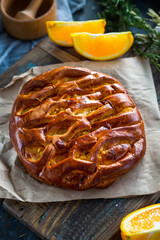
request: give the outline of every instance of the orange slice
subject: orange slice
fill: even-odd
[[[90,59],[95,60],[110,60],[119,57],[128,51],[131,46],[132,46],[133,42],[133,36],[131,32],[122,32],[120,33],[114,33],[100,34],[80,33],[75,33],[71,34],[71,35],[73,39],[73,44],[76,51],[83,56]]]
[[[105,29],[106,21],[103,19],[99,19],[101,20],[82,21],[67,22],[57,21],[50,21],[46,22],[46,24],[48,35],[52,41],[59,45],[68,47],[73,46],[72,38],[71,38],[70,34],[73,33],[81,32],[98,33],[104,33]]]
[[[128,215],[122,220],[120,228],[121,230],[121,234],[122,240],[160,240],[160,204],[156,204],[138,210],[133,212]]]

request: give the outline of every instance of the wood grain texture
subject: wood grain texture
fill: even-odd
[[[46,39],[42,41],[36,46],[39,47],[41,49],[42,49],[48,53],[48,54],[53,56],[54,57],[55,57],[61,61],[64,62],[76,61],[80,61],[82,59],[80,55],[78,56],[74,56],[77,54],[72,55],[65,50],[67,50],[70,48],[60,47],[56,46],[58,45],[52,44],[52,43],[50,39],[48,38],[44,38]],[[75,51],[74,48],[73,50]]]
[[[2,74],[0,76],[0,88],[2,88],[9,83],[12,79],[14,75],[18,75],[22,73],[35,66],[41,66],[58,63],[59,63],[63,62],[57,59],[57,58],[50,55],[45,51],[37,47],[34,47],[32,50],[19,60],[14,64],[6,71]]]
[[[30,40],[37,39],[47,34],[46,23],[46,21],[51,21],[56,20],[56,0],[47,0],[43,1],[40,7],[37,12],[37,17],[33,19],[32,18],[28,11],[28,15],[29,15],[28,19],[17,19],[15,17],[17,13],[17,12],[21,11],[21,15],[22,14],[22,10],[26,9],[28,4],[31,8],[30,2],[31,4],[31,1],[25,1],[1,0],[0,4],[2,19],[5,27],[8,33],[14,37],[24,40]],[[36,2],[38,1],[33,1]],[[23,17],[24,18],[24,14]]]
[[[43,0],[31,0],[31,1],[26,8],[22,10],[17,12],[15,17],[16,19],[20,19],[24,20],[24,19],[28,20],[29,19],[33,19],[35,18],[39,8]]]
[[[111,240],[120,239],[120,234],[119,229],[120,223],[123,217],[127,214],[141,207],[143,207],[153,203],[160,197],[160,193],[157,194],[134,198],[114,199],[107,200],[103,199],[86,200],[52,203],[40,204],[24,203],[16,201],[9,200],[5,200],[3,206],[12,214],[25,224],[32,230],[39,235],[45,239],[54,240],[60,239],[67,240],[75,240],[79,239],[84,240],[98,239],[105,240]]]
[[[119,229],[122,218],[129,213],[137,209],[156,202],[156,200],[160,197],[160,193],[150,195],[132,198],[112,199],[107,200],[103,199],[86,200],[76,201],[37,204],[33,203],[26,203],[10,200],[5,200],[3,203],[4,208],[6,209],[17,218],[43,239],[52,240],[62,239],[65,240],[92,240],[90,239],[99,240],[120,240],[120,233]],[[45,65],[69,61],[74,61],[85,60],[77,54],[73,48],[68,48],[58,47],[47,38],[46,38],[27,54],[4,73],[0,77],[0,86],[2,87],[11,81],[13,75],[16,75],[26,71],[31,67],[36,66]],[[157,97],[160,102],[160,75],[156,69],[152,68],[157,93]],[[131,51],[124,56],[126,57],[131,55]]]

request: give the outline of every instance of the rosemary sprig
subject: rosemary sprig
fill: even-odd
[[[160,16],[151,9],[148,10],[148,16],[151,18],[143,18],[140,11],[134,6],[130,0],[101,0],[100,3],[103,8],[102,14],[98,16],[105,18],[107,22],[107,31],[112,32],[124,31],[129,30],[133,32],[134,38],[134,43],[132,48],[136,54],[150,60],[150,61],[160,72]],[[153,27],[153,24],[156,25],[156,28]],[[136,33],[140,31],[142,33]]]

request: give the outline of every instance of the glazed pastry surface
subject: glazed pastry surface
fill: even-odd
[[[143,121],[140,114],[133,101],[125,89],[118,80],[108,75],[83,68],[67,67],[58,68],[54,70],[46,72],[30,80],[24,85],[13,106],[10,121],[10,138],[21,161],[30,174],[37,179],[51,185],[77,190],[83,190],[91,188],[104,188],[112,184],[115,180],[135,166],[144,156],[146,147],[144,127]]]

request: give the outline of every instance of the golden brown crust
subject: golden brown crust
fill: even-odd
[[[21,161],[31,175],[41,181],[58,187],[62,187],[79,190],[83,190],[91,188],[102,188],[106,187],[112,183],[119,177],[127,172],[137,164],[144,156],[146,145],[145,138],[144,125],[139,112],[125,88],[114,78],[105,74],[92,71],[88,69],[68,67],[62,67],[51,71],[43,73],[26,83],[23,87],[14,104],[10,120],[10,136],[13,144]]]

